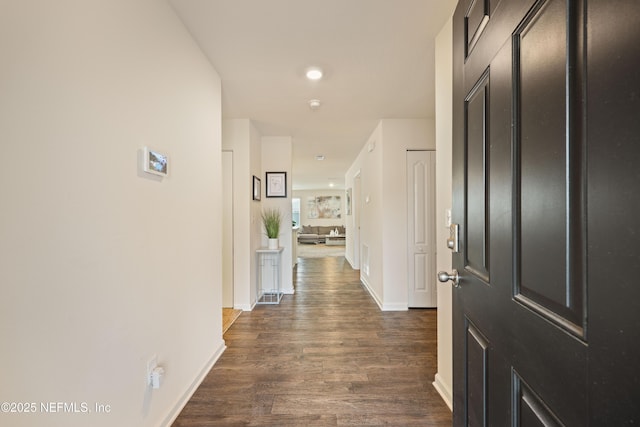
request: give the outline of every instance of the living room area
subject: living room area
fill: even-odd
[[[339,190],[299,190],[293,192],[292,207],[293,230],[295,234],[297,243],[297,257],[303,257],[344,256],[346,236],[347,231],[345,227],[343,217],[349,207],[350,198],[347,191]]]
[[[322,226],[302,225],[297,232],[297,239],[299,244],[325,244],[328,246],[345,246],[346,230],[343,225],[333,226]]]

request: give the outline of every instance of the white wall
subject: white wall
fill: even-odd
[[[250,252],[250,240],[251,232],[247,225],[250,221],[251,186],[249,129],[250,123],[248,119],[224,119],[222,123],[222,148],[233,152],[233,214],[234,212],[232,241],[233,249],[233,307],[236,309],[251,310],[252,304],[250,297],[251,289],[251,270],[250,259],[244,256],[237,255]],[[238,194],[248,194],[248,197],[238,197]]]
[[[264,233],[261,218],[261,213],[262,207],[261,202],[252,201],[250,204],[250,214],[251,212],[249,227],[251,231],[250,240],[250,251],[248,257],[250,260],[250,300],[253,307],[257,299],[257,260],[254,255],[256,250],[262,246],[264,246],[262,238]],[[263,201],[265,197],[264,184],[264,173],[262,173],[262,137],[253,123],[251,121],[249,129],[250,153],[250,169],[251,181],[254,175],[261,179],[261,198]],[[247,256],[247,254],[238,252],[237,257]]]
[[[354,195],[354,199],[361,197],[360,233],[361,239],[361,279],[379,305],[384,310],[404,310],[408,309],[407,228],[406,151],[413,149],[435,149],[434,121],[426,119],[382,119],[345,175],[345,187],[353,187],[354,177],[359,174],[361,178],[361,195]],[[346,257],[353,266],[353,237],[347,233]],[[353,226],[353,217],[348,217],[346,221],[347,227]]]
[[[16,414],[0,414],[1,424],[15,426],[158,426],[169,422],[224,348],[221,330],[220,131],[221,95],[219,78],[165,1],[77,0],[40,1],[4,0],[0,17],[0,143],[2,147],[0,230],[0,338],[3,348],[0,357],[0,401],[85,403],[110,405],[110,413],[56,413]],[[139,172],[139,150],[147,144],[170,156],[170,177],[158,180]],[[167,371],[162,389],[151,391],[146,384],[146,363],[154,353]]]
[[[383,299],[382,262],[382,235],[381,231],[382,217],[382,158],[379,146],[382,135],[382,126],[380,122],[376,127],[345,175],[345,184],[347,188],[352,187],[356,175],[360,175],[361,185],[360,195],[355,195],[353,199],[360,197],[360,245],[361,249],[360,278],[378,304],[382,307]],[[353,267],[354,263],[349,257],[353,252],[353,234],[346,233],[346,256]],[[352,223],[347,222],[347,228]]]
[[[384,258],[383,256],[384,310],[406,310],[408,306],[408,244],[407,213],[408,201],[406,160],[407,150],[422,150],[435,149],[435,124],[433,120],[421,119],[383,119],[382,124],[382,131],[381,146],[383,159],[382,190],[383,203],[382,216],[383,224],[382,233]]]
[[[252,122],[248,119],[227,119],[222,122],[222,142],[223,148],[234,152],[234,233],[233,241],[234,249],[234,308],[250,311],[255,304],[257,296],[256,287],[256,265],[255,250],[261,246],[261,238],[262,228],[260,220],[261,202],[252,200],[253,176],[258,177],[264,187],[264,178],[262,173],[261,144],[261,137]]]
[[[229,150],[223,150],[222,155],[222,216],[223,216],[222,229],[222,308],[234,308],[234,258],[233,231],[234,227],[233,166],[233,152]]]
[[[290,294],[294,293],[293,283],[292,244],[292,221],[291,217],[292,179],[291,171],[292,167],[292,141],[291,137],[262,137],[261,141],[262,147],[262,187],[263,191],[262,196],[262,209],[279,208],[283,215],[283,223],[280,231],[279,244],[284,250],[281,257],[282,266],[282,288],[285,293]],[[286,191],[287,198],[270,198],[266,197],[266,185],[265,172],[287,172]],[[262,246],[266,247],[268,243],[266,235],[263,230],[262,235]],[[255,220],[261,223],[260,214]]]
[[[343,190],[297,190],[293,192],[293,198],[300,198],[300,225],[325,226],[334,226],[345,225],[346,209],[346,192]],[[326,196],[330,197],[339,196],[341,199],[341,218],[333,219],[320,218],[312,219],[308,218],[308,198],[314,198],[320,196]]]
[[[451,271],[451,252],[446,245],[446,240],[449,236],[449,231],[446,225],[446,209],[450,209],[452,205],[452,58],[452,22],[451,17],[436,38],[436,174],[437,178],[436,201],[437,267],[437,271]],[[450,408],[452,408],[452,305],[452,294],[451,283],[438,283],[437,288],[438,320],[438,371],[435,377],[434,385]]]
[[[351,214],[345,214],[344,218],[345,226],[348,231],[345,241],[345,258],[354,269],[361,270],[360,260],[361,256],[361,234],[360,225],[364,203],[361,187],[361,170],[364,157],[362,151],[361,152],[345,175],[345,188],[352,190],[351,204],[352,204]]]

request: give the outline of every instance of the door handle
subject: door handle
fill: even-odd
[[[438,280],[443,283],[445,283],[451,280],[454,287],[458,287],[460,286],[459,279],[459,275],[457,269],[453,269],[451,273],[447,273],[446,271],[440,271],[438,274]]]

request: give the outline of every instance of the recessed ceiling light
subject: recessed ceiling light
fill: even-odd
[[[320,161],[325,160],[325,156],[323,155],[316,155],[316,160]]]
[[[321,101],[317,99],[313,99],[308,101],[309,106],[312,110],[316,110],[320,107],[321,103]]]
[[[319,80],[323,77],[323,73],[321,69],[316,67],[311,67],[313,68],[309,68],[306,72],[306,77],[311,80]]]

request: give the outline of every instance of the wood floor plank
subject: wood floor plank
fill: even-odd
[[[349,394],[328,396],[324,394],[320,395],[276,395],[272,409],[272,413],[279,414],[302,415],[309,415],[322,413],[330,409],[333,414],[376,414],[388,416],[393,416],[409,414],[418,415],[427,415],[427,397],[425,393],[416,393],[409,396],[396,395],[365,395]]]
[[[353,271],[342,257],[300,259],[294,273],[295,294],[285,296],[279,305],[258,306],[251,312],[242,313],[224,335],[227,349],[212,369],[174,423],[174,427],[235,426],[369,426],[451,426],[451,413],[432,385],[436,369],[436,310],[411,310],[403,312],[382,312],[360,283],[358,271]]]

